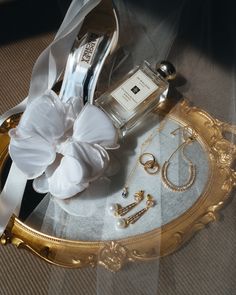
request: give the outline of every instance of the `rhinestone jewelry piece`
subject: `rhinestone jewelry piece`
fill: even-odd
[[[125,186],[122,191],[122,196],[123,198],[127,198],[128,194],[128,188],[129,187]]]

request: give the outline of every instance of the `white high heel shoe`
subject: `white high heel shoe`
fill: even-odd
[[[82,94],[84,100],[88,100],[92,104],[95,89],[98,78],[106,59],[114,50],[117,45],[118,39],[118,23],[116,14],[111,2],[108,0],[97,1],[99,0],[88,1],[84,4],[78,3],[78,1],[74,0],[71,5],[59,30],[54,40],[48,48],[41,54],[36,63],[33,70],[28,98],[18,106],[9,111],[0,118],[0,126],[10,116],[21,112],[36,99],[43,98],[50,90],[60,78],[67,61],[63,84],[59,96],[63,102],[67,102],[71,96],[75,97]],[[10,218],[13,213],[18,214],[25,187],[27,181],[27,177],[16,166],[13,162],[5,185],[0,197],[0,232],[3,232]],[[85,51],[90,42],[94,42],[96,45],[93,51],[93,57],[85,67],[84,58],[86,56]],[[78,35],[78,42],[74,42]]]

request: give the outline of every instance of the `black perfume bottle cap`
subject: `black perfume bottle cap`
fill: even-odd
[[[161,76],[167,80],[171,80],[175,79],[176,75],[176,70],[172,63],[171,63],[167,61],[162,61],[156,65],[156,70]]]

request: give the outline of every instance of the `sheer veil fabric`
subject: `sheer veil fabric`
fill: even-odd
[[[197,106],[202,108],[220,120],[236,124],[235,113],[235,16],[231,6],[226,3],[217,3],[213,1],[161,1],[157,0],[139,1],[133,1],[113,0],[114,4],[117,10],[120,22],[120,41],[121,48],[110,62],[108,75],[109,79],[101,81],[107,87],[114,83],[131,68],[146,59],[154,65],[158,60],[167,59],[173,62],[180,74],[176,84],[177,90]],[[189,243],[199,243],[192,247],[186,246],[175,256],[168,257],[169,268],[165,270],[165,280],[159,286],[159,281],[160,261],[144,264],[132,264],[117,274],[112,274],[101,268],[97,268],[96,275],[96,290],[94,294],[102,295],[121,294],[149,295],[158,294],[191,294],[195,295],[213,293],[218,295],[233,294],[236,280],[231,279],[231,285],[222,283],[229,278],[228,269],[235,267],[234,249],[231,245],[230,239],[235,237],[235,229],[224,234],[224,242],[218,240],[218,230],[222,223],[219,225],[215,224],[211,232],[211,227],[206,229],[202,239],[193,240]],[[48,195],[35,210],[26,222],[36,228],[43,231],[49,231],[59,237],[65,234],[76,238],[76,234],[66,227],[67,224],[75,224],[77,214],[86,218],[93,215],[98,207],[92,206],[85,211],[84,207],[80,208],[80,198],[74,199],[75,214],[68,214],[68,208],[74,207],[69,201],[61,203]],[[40,82],[30,86],[29,102],[42,92],[51,87],[64,67],[70,47],[68,44],[57,68],[54,58],[60,55],[55,48],[54,54],[49,54],[50,50],[43,54],[41,58],[43,62],[36,66],[33,72],[32,81],[37,78]],[[63,45],[65,40],[72,40],[79,30],[77,15],[83,5],[87,4],[84,13],[96,6],[99,1],[84,1],[73,1],[66,18],[56,36],[57,44]],[[64,283],[69,276],[69,271],[65,269],[53,269],[50,278],[53,283],[49,284],[48,294],[73,294],[67,290]],[[97,183],[97,190],[85,191],[81,198],[85,200],[87,196],[97,198],[105,196],[110,185],[109,174],[102,181]],[[79,285],[72,289],[80,294],[86,294],[86,290],[79,292]],[[103,238],[105,226],[101,226],[98,231]],[[227,249],[229,259],[224,259],[225,252],[221,249]],[[162,200],[160,206],[160,217],[162,220]],[[65,37],[65,27],[71,32]],[[228,139],[234,142],[234,136],[230,135]],[[36,73],[42,73],[42,81]],[[53,72],[48,71],[49,63]],[[59,282],[55,288],[55,279]],[[235,206],[235,201],[228,206]],[[222,266],[216,269],[215,264]],[[230,219],[235,220],[233,214]],[[24,102],[21,111],[25,107]],[[86,279],[90,279],[89,274]]]
[[[120,26],[120,34],[119,39],[120,49],[110,62],[108,69],[108,75],[109,79],[101,79],[102,87],[108,88],[112,85],[133,67],[139,64],[144,60],[148,60],[153,66],[159,61],[168,57],[177,34],[179,21],[185,1],[180,1],[173,7],[171,12],[168,16],[164,15],[157,19],[153,15],[151,19],[148,12],[132,3],[116,0],[114,4],[118,13]],[[99,180],[79,195],[78,198],[70,199],[64,202],[53,198],[48,194],[26,221],[29,225],[46,233],[52,233],[59,237],[70,238],[74,240],[79,238],[78,232],[76,228],[78,217],[83,218],[85,223],[87,218],[92,218],[99,208],[101,216],[106,216],[106,205],[102,208],[97,207],[97,202],[90,202],[88,207],[86,202],[86,198],[95,199],[103,199],[108,194],[111,185],[109,175],[105,175],[106,176]],[[130,285],[129,290],[130,294],[141,294],[145,288],[145,294],[156,294],[158,287],[159,261],[151,265],[152,273],[149,272],[149,279],[145,274],[146,268],[133,265],[121,272],[121,276],[126,276],[128,280],[133,280],[132,286]],[[96,294],[116,294],[116,290],[114,277],[109,273],[99,268],[97,270],[97,287]],[[99,225],[95,230],[97,239],[103,239],[106,235],[106,219],[99,220]],[[61,279],[66,279],[66,270],[61,270]],[[114,160],[114,170],[119,169],[119,164]],[[57,291],[62,294],[64,286],[60,285]],[[159,217],[161,223],[162,214],[161,212],[162,208],[160,201],[160,212]],[[111,202],[107,199],[107,205]],[[105,287],[103,281],[107,282]],[[51,294],[56,290],[52,289]],[[87,234],[91,234],[90,230]],[[52,280],[54,275],[52,272]]]
[[[101,78],[103,85],[106,89],[116,82],[125,73],[126,73],[135,66],[143,62],[143,60],[148,60],[154,67],[157,62],[166,58],[170,51],[178,30],[178,24],[184,1],[180,1],[172,8],[172,12],[168,17],[164,16],[159,20],[158,26],[156,26],[156,21],[154,17],[150,19],[148,14],[137,10],[133,10],[131,5],[123,1],[113,1],[118,14],[120,27],[119,44],[120,48],[110,61],[108,67],[109,73],[109,79],[107,80]],[[74,224],[76,221],[76,216],[92,216],[96,208],[91,202],[88,207],[84,201],[88,195],[91,200],[96,197],[103,196],[105,191],[109,190],[110,184],[109,178],[107,179],[105,174],[105,178],[96,182],[98,189],[96,190],[94,186],[79,194],[77,198],[72,198],[65,201],[61,201],[54,198],[48,194],[42,204],[39,205],[27,220],[27,224],[33,224],[37,227],[40,226],[35,224],[34,220],[41,220],[42,230],[48,233],[55,227],[58,233],[60,232],[63,237],[77,239],[71,227],[65,224]],[[48,204],[48,209],[45,214],[45,204]],[[116,171],[117,161],[112,169]],[[58,224],[58,215],[65,217],[61,218]],[[148,31],[145,30],[146,23],[148,23]],[[61,214],[57,213],[61,210],[59,207],[63,208]],[[63,230],[60,231],[60,223]],[[144,46],[148,51],[143,50]],[[157,38],[160,42],[156,42]],[[106,65],[104,71],[106,71]],[[42,223],[42,217],[44,221]],[[55,223],[55,226],[51,225]]]
[[[81,27],[85,16],[95,7],[99,4],[100,0],[86,1],[78,1],[74,0],[71,4],[61,26],[52,43],[41,54],[35,64],[33,70],[29,93],[28,97],[18,106],[9,111],[0,117],[0,123],[2,123],[11,115],[23,111],[27,104],[30,104],[33,100],[43,96],[45,92],[52,88],[62,73],[66,63],[70,50]],[[6,183],[0,196],[2,212],[0,222],[1,228],[1,232],[3,232],[13,212],[18,213],[20,205],[22,198],[24,189],[26,184],[27,178],[13,163]],[[18,180],[16,186],[12,185],[13,178]]]

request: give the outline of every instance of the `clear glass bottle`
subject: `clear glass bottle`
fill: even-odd
[[[95,105],[104,111],[111,119],[113,123],[123,136],[135,126],[142,121],[143,117],[153,110],[158,104],[162,102],[163,97],[162,95],[169,85],[168,81],[174,78],[176,73],[173,65],[166,61],[161,62],[155,70],[152,69],[149,64],[145,61],[142,65],[133,70],[121,81],[114,88],[107,91],[96,100]]]

